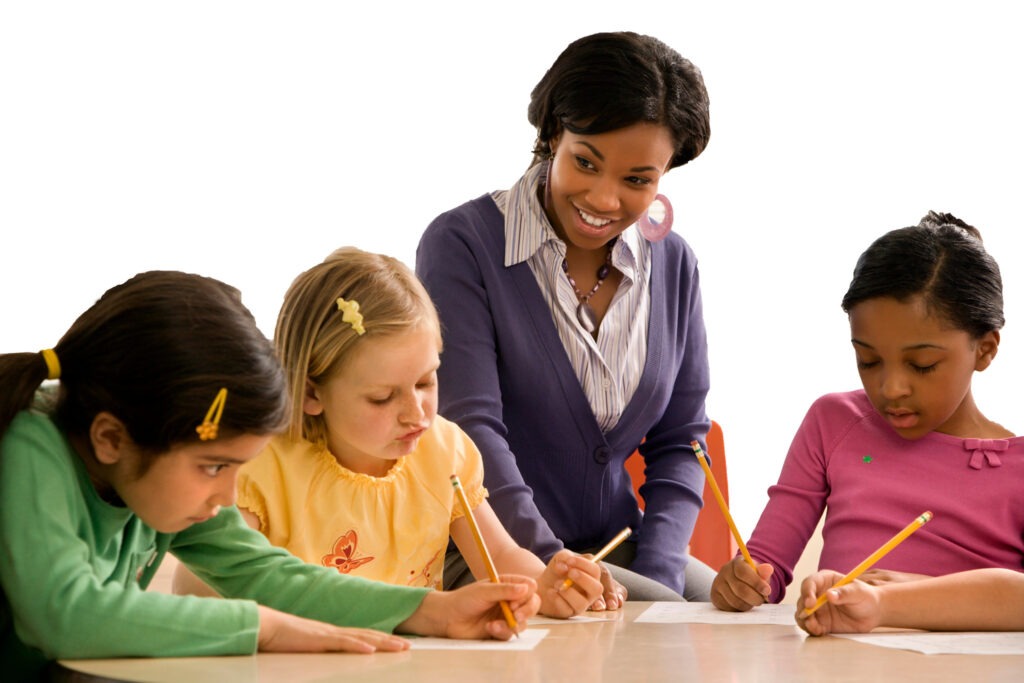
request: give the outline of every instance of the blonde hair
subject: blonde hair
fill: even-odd
[[[303,409],[307,379],[321,385],[339,370],[353,349],[362,344],[373,343],[374,338],[412,330],[424,325],[435,332],[439,350],[441,345],[440,324],[436,310],[424,287],[409,268],[395,258],[366,252],[354,247],[342,247],[331,254],[321,263],[299,275],[287,291],[276,325],[274,343],[288,380],[290,403],[289,437],[320,443],[326,441],[326,430],[322,415],[307,415]],[[365,334],[359,335],[350,323],[344,321],[337,304],[338,297],[358,302]]]

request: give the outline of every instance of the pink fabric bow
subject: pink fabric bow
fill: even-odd
[[[999,467],[1001,463],[997,453],[1008,450],[1009,444],[1009,440],[991,439],[978,439],[972,438],[963,440],[964,449],[973,452],[968,464],[972,468],[978,470],[982,469],[982,463],[983,459],[987,461],[990,467]]]

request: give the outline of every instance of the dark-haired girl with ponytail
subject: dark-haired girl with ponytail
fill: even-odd
[[[813,403],[791,446],[777,484],[769,489],[769,502],[747,544],[757,570],[738,557],[723,566],[713,584],[712,601],[722,610],[746,610],[766,601],[779,602],[792,578],[792,570],[824,511],[823,544],[818,569],[834,571],[814,576],[819,591],[831,585],[826,577],[843,576],[924,511],[931,511],[934,517],[860,576],[862,581],[877,585],[986,568],[1024,569],[1024,498],[1020,495],[1024,472],[1024,439],[984,416],[971,394],[974,374],[989,369],[996,355],[1004,322],[1000,269],[983,246],[977,230],[949,214],[928,213],[917,226],[895,230],[879,238],[860,256],[842,306],[849,318],[852,344],[863,389],[826,395]],[[814,633],[826,632],[824,609],[803,625]],[[798,348],[790,362],[799,365]],[[922,616],[920,624],[938,623]]]
[[[628,525],[635,533],[602,563],[604,591],[591,608],[618,608],[624,600],[707,600],[713,571],[687,556],[687,547],[702,501],[704,478],[689,443],[704,441],[710,425],[704,409],[709,373],[697,259],[678,231],[672,231],[673,209],[657,189],[664,174],[702,154],[710,135],[708,96],[699,70],[672,48],[649,36],[625,32],[593,34],[575,41],[564,50],[533,90],[527,117],[536,130],[532,167],[507,191],[492,192],[441,215],[427,229],[418,247],[417,271],[440,311],[445,350],[439,375],[440,414],[462,426],[481,451],[491,506],[517,543],[547,561],[563,548],[593,553]],[[646,463],[642,513],[623,462],[638,448]],[[445,569],[446,584],[458,576],[453,563]]]
[[[468,590],[445,593],[382,584],[340,575],[334,569],[312,566],[271,545],[246,525],[234,504],[238,467],[253,458],[288,421],[285,377],[272,348],[233,289],[215,280],[176,272],[148,272],[109,290],[77,320],[52,350],[0,356],[0,654],[6,680],[36,679],[50,660],[60,658],[227,655],[267,651],[402,650],[409,646],[390,631],[462,637],[511,637],[497,602],[510,600],[520,624],[538,609],[533,581],[508,576],[509,583],[472,585]],[[186,597],[144,591],[168,551],[228,599]]]

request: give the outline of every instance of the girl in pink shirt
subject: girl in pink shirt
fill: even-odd
[[[1003,323],[1001,279],[998,266],[982,245],[978,231],[953,216],[931,212],[916,226],[893,231],[876,240],[861,256],[842,304],[849,316],[852,341],[864,390],[827,395],[814,402],[794,439],[777,484],[769,489],[770,500],[747,544],[757,570],[738,557],[720,568],[710,595],[718,609],[742,611],[767,601],[780,602],[792,577],[792,569],[825,510],[820,568],[846,573],[922,512],[932,510],[935,518],[884,557],[861,579],[871,583],[903,581],[988,567],[1024,570],[1024,497],[1019,495],[1024,478],[1024,439],[986,418],[975,403],[970,389],[974,372],[987,369],[997,352]]]

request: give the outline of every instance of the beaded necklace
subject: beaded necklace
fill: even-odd
[[[579,301],[576,311],[577,319],[585,331],[592,334],[597,329],[598,323],[597,314],[589,304],[589,300],[598,290],[611,271],[612,249],[618,238],[614,237],[607,245],[608,248],[605,261],[597,271],[597,282],[589,292],[585,295],[580,292],[574,279],[569,273],[569,265],[567,259],[563,258],[562,268]]]

